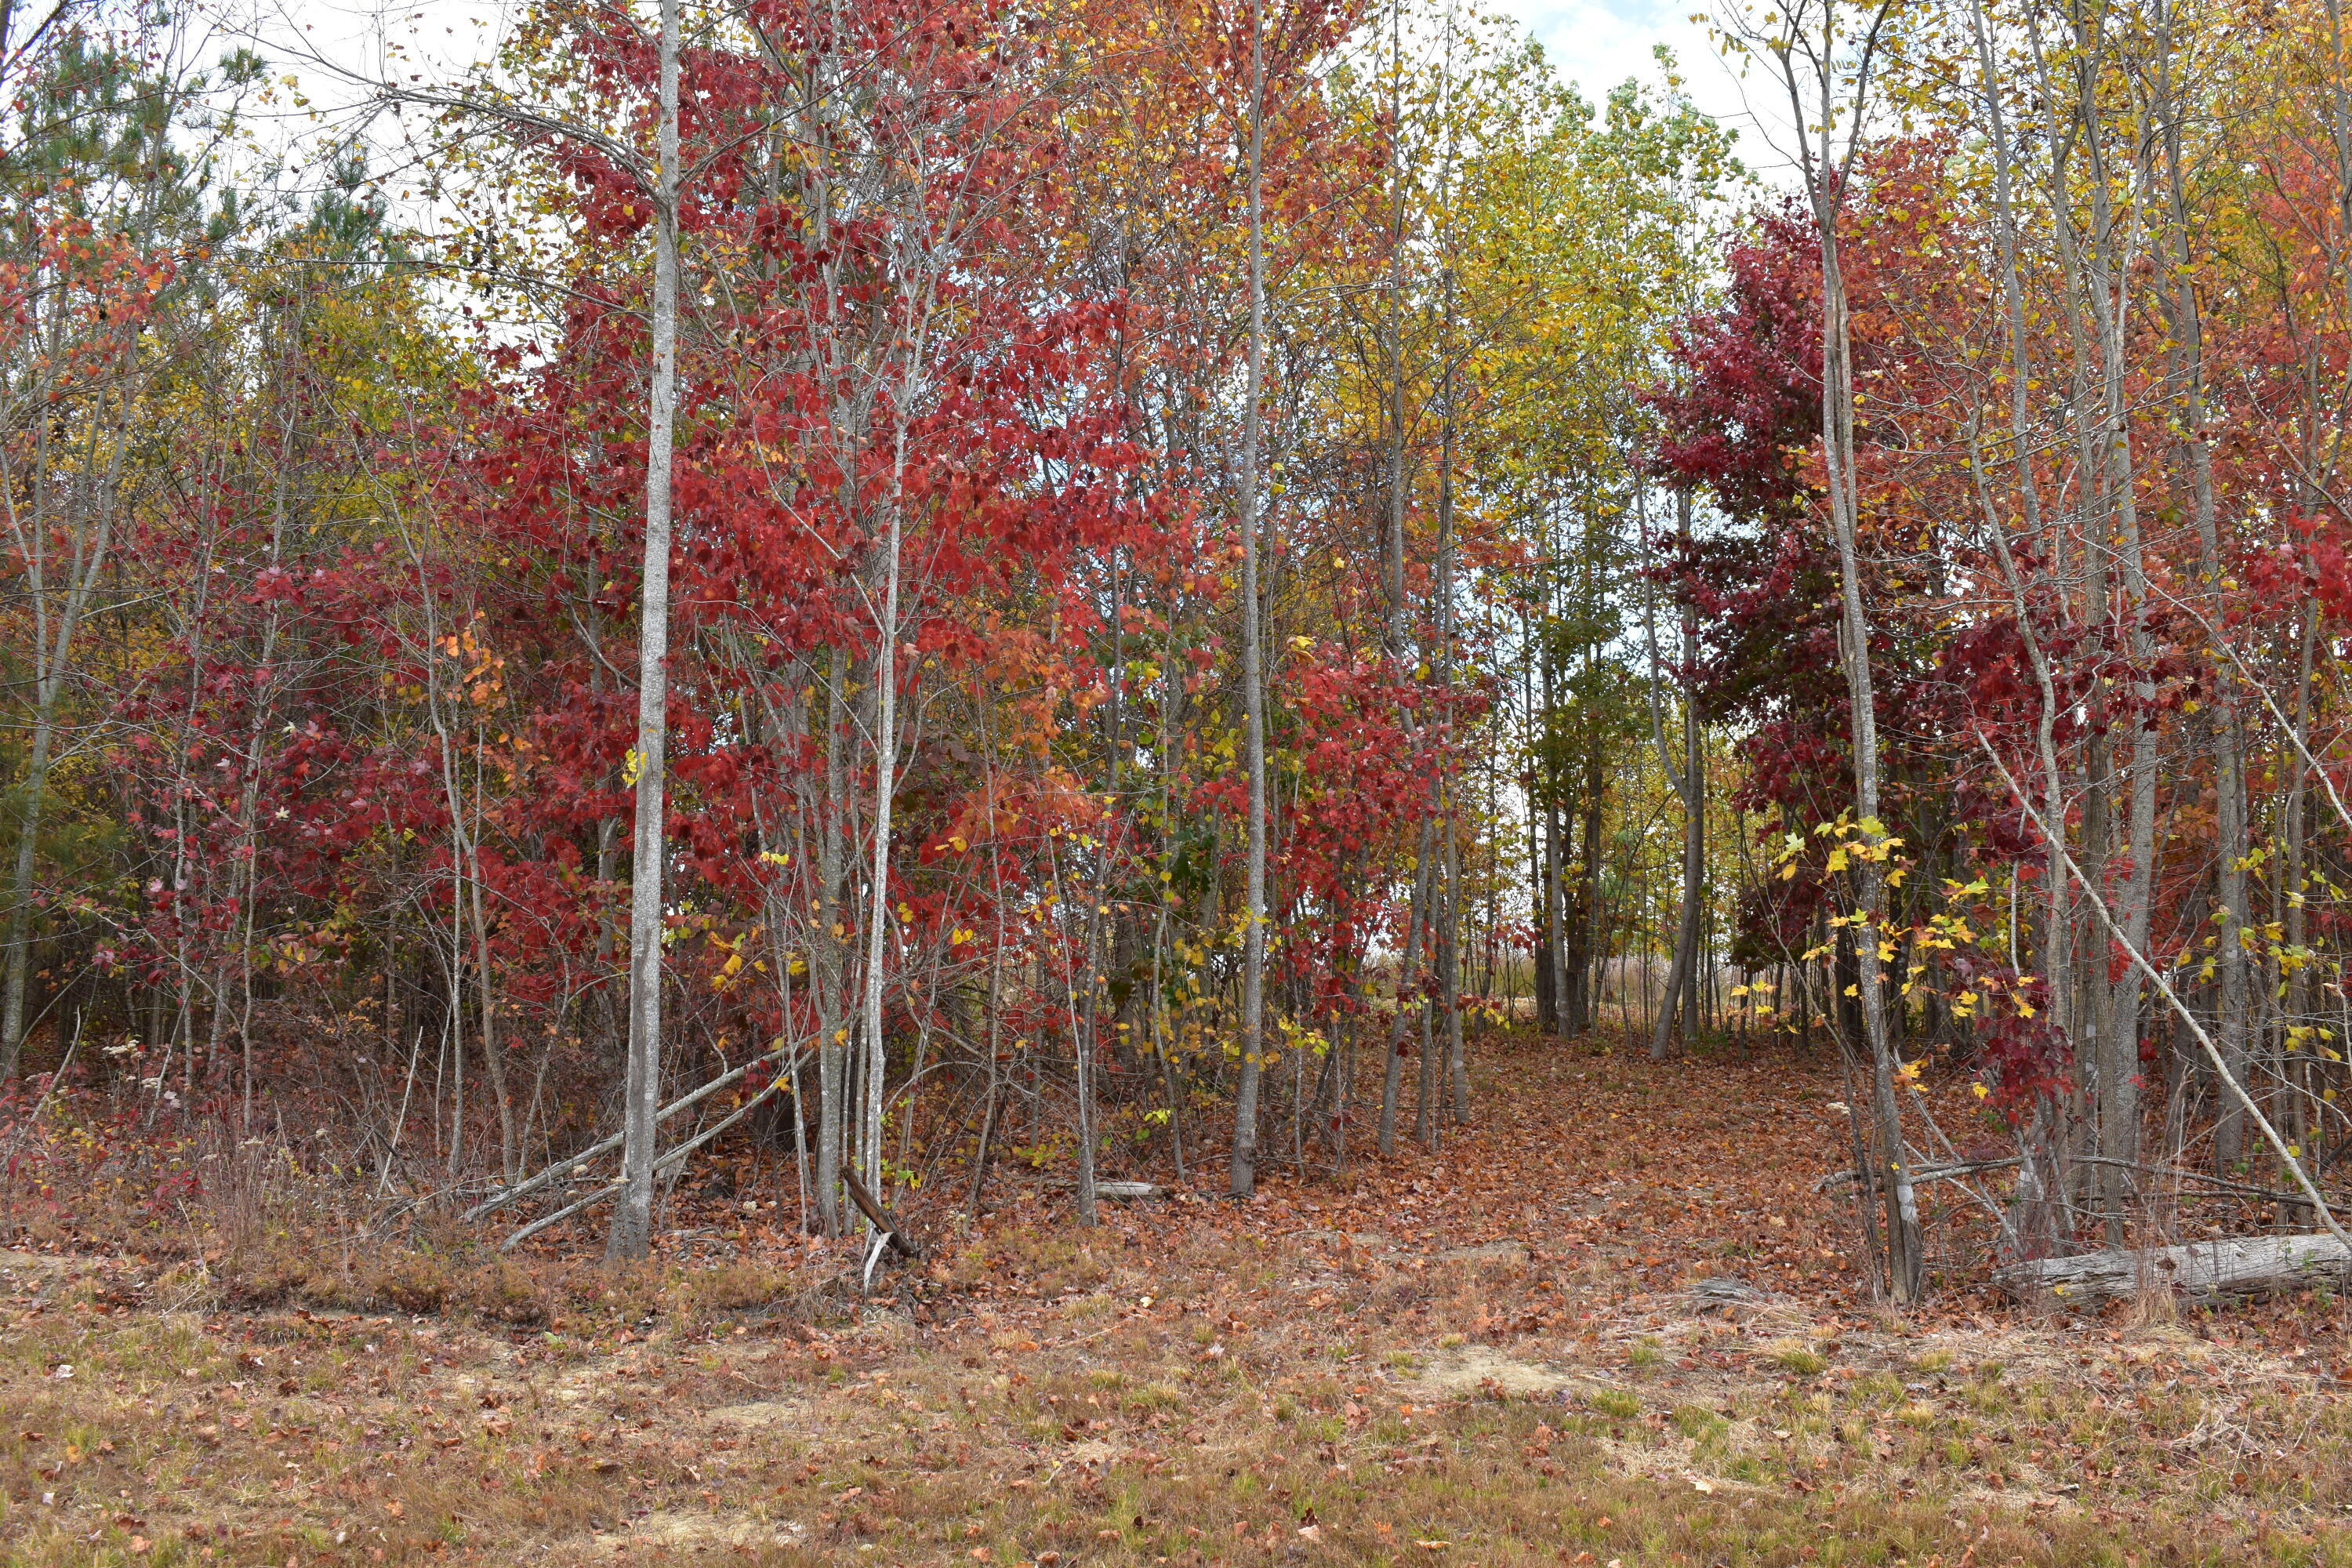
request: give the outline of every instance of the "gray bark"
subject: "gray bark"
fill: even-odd
[[[2063,1305],[2090,1307],[2105,1300],[2133,1298],[2150,1289],[2169,1289],[2194,1301],[2269,1296],[2294,1289],[2326,1288],[2340,1291],[2352,1275],[2352,1247],[2325,1234],[2240,1237],[2145,1249],[2109,1249],[2076,1257],[2023,1261],[1994,1269],[1994,1284],[2021,1301],[2051,1297]]]
[[[629,993],[630,1035],[624,1101],[622,1183],[607,1241],[607,1258],[615,1263],[644,1258],[650,1247],[661,1069],[663,886],[666,837],[667,668],[678,283],[677,224],[679,44],[678,0],[661,0],[657,162],[654,172],[655,250],[643,574],[640,612],[638,752],[631,898]]]
[[[1266,903],[1267,804],[1265,762],[1265,704],[1258,551],[1258,482],[1265,340],[1262,194],[1264,117],[1263,5],[1254,1],[1252,11],[1248,215],[1249,337],[1243,463],[1239,479],[1238,513],[1243,547],[1243,680],[1245,709],[1248,831],[1241,1066],[1238,1079],[1229,1191],[1233,1197],[1247,1199],[1255,1191],[1260,1074],[1265,1044],[1264,984]]]
[[[2181,142],[2182,105],[2175,97],[2168,16],[2158,50],[2158,79],[2164,109],[2168,214],[2177,272],[2168,307],[2182,400],[2182,434],[2190,461],[2191,498],[2205,591],[2217,595],[2222,574],[2212,468],[2212,444],[2206,414],[2201,311],[2193,275]],[[2243,937],[2249,914],[2246,865],[2249,845],[2242,757],[2242,731],[2235,693],[2226,680],[2219,684],[2208,736],[2216,791],[2216,877],[2218,898],[2214,917],[2219,984],[2216,1039],[2229,1070],[2243,1080],[2247,1056],[2248,964]],[[2243,1152],[2245,1121],[2238,1105],[2224,1100],[2213,1131],[2215,1156],[2225,1166]]]
[[[118,439],[109,462],[97,469],[103,479],[73,481],[65,505],[95,517],[71,531],[71,554],[65,565],[62,602],[52,612],[48,533],[57,483],[48,458],[50,440],[45,425],[37,439],[37,472],[31,478],[31,517],[21,515],[11,493],[8,508],[10,527],[26,566],[34,634],[34,707],[30,749],[16,815],[16,840],[11,873],[5,977],[0,975],[0,1084],[15,1078],[25,1035],[38,839],[75,638],[109,557],[115,485],[124,443]],[[120,410],[130,396],[127,383],[116,393]]]
[[[1847,302],[1840,247],[1842,196],[1862,139],[1860,122],[1877,38],[1891,7],[1875,8],[1855,61],[1837,27],[1837,0],[1822,0],[1818,41],[1793,25],[1776,47],[1796,123],[1812,129],[1798,144],[1822,254],[1822,435],[1830,517],[1839,563],[1842,658],[1850,700],[1856,810],[1864,847],[1876,847],[1887,836],[1879,816],[1880,765],[1870,644],[1871,626],[1860,583],[1853,394]],[[1923,1239],[1903,1141],[1879,947],[1886,889],[1884,862],[1865,854],[1857,866],[1856,981],[1872,1070],[1871,1099],[1879,1161],[1885,1172],[1890,1286],[1897,1301],[1916,1301],[1924,1290]],[[1852,90],[1851,119],[1840,153],[1841,88]]]
[[[1399,961],[1395,1010],[1387,1044],[1378,1146],[1382,1157],[1393,1155],[1406,1038],[1411,1024],[1412,1004],[1418,1000],[1420,955],[1428,922],[1428,909],[1433,880],[1433,822],[1424,818],[1421,835],[1404,948]]]

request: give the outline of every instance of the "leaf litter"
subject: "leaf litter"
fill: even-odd
[[[127,1305],[125,1258],[11,1254],[0,1477],[12,1500],[0,1540],[23,1563],[62,1546],[164,1542],[192,1562],[657,1561],[1060,1563],[1359,1562],[1398,1552],[1477,1563],[1800,1563],[1825,1560],[2069,1563],[2126,1548],[2135,1560],[2345,1562],[2352,1484],[2341,1310],[2314,1300],[2177,1317],[2028,1318],[1997,1303],[1948,1245],[1953,1275],[1930,1307],[1897,1317],[1872,1306],[1840,1205],[1814,1190],[1843,1162],[1831,1071],[1785,1051],[1648,1063],[1631,1051],[1500,1041],[1479,1060],[1475,1125],[1335,1176],[1273,1173],[1246,1205],[1181,1190],[1169,1204],[1109,1206],[1092,1233],[1069,1224],[1067,1192],[1015,1184],[976,1226],[936,1220],[934,1259],[864,1303],[839,1293],[855,1249],[750,1239],[736,1253],[786,1270],[801,1310],[697,1308],[681,1284],[653,1304],[526,1330],[466,1318]]]

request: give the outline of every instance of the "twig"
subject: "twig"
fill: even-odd
[[[58,1067],[49,1076],[41,1094],[12,1133],[6,1153],[12,1159],[16,1152],[17,1132],[28,1133],[34,1129],[42,1111],[69,1067],[82,1035],[84,1014],[78,1008],[74,1034]]]
[[[1916,1166],[1910,1173],[1913,1184],[1959,1178],[1982,1172],[2014,1167],[2023,1163],[2020,1157],[2007,1157],[1940,1165]],[[1826,1175],[1816,1184],[1815,1192],[1826,1194],[1860,1182],[1864,1174],[1860,1171],[1849,1169]]]
[[[2221,1193],[2276,1203],[2302,1203],[2306,1201],[2302,1194],[2276,1190],[2228,1180],[2200,1173],[2096,1155],[2075,1155],[2077,1162],[2126,1170],[2138,1174],[2200,1183]],[[2018,1167],[2024,1162],[2021,1157],[2011,1156],[1937,1166],[1920,1166],[1912,1172],[1914,1183],[1961,1178],[1978,1173]],[[1815,1192],[1826,1194],[1860,1182],[1861,1173],[1850,1169],[1825,1175],[1816,1184]]]

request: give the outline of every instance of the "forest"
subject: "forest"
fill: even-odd
[[[462,68],[388,24],[372,63],[182,0],[0,7],[0,1234],[29,1310],[0,1440],[0,1548],[227,1561],[501,1551],[553,1518],[614,1542],[614,1468],[436,1535],[188,1523],[164,1557],[138,1510],[68,1530],[41,1427],[75,1354],[41,1321],[60,1290],[100,1314],[521,1324],[616,1345],[775,1343],[793,1377],[889,1373],[858,1334],[992,1333],[1005,1399],[1071,1453],[1130,1408],[1139,1431],[1181,1426],[1201,1394],[1019,1372],[1022,1312],[1120,1299],[1140,1334],[1199,1280],[1213,1358],[1271,1309],[1249,1248],[1339,1248],[1300,1279],[1537,1487],[1592,1490],[1575,1530],[1540,1498],[1482,1501],[1480,1562],[2352,1561],[2352,1417],[2325,1377],[2227,1420],[2168,1405],[2134,1504],[2084,1426],[2110,1393],[2042,1393],[2032,1468],[1988,1438],[1936,1445],[1953,1356],[1989,1425],[2001,1363],[1968,1345],[2156,1334],[2130,1367],[2208,1366],[2216,1389],[2352,1357],[2352,58],[2339,0],[1723,0],[1711,45],[1759,108],[1736,126],[1702,110],[1662,46],[1649,79],[1589,101],[1511,19],[1463,0],[541,0]],[[1114,1456],[983,1488],[990,1544],[926,1523],[911,1481],[670,1542],[786,1560],[1431,1559],[1469,1525],[1157,1523]],[[1749,1384],[1669,1412],[1574,1380],[1580,1343],[1632,1378],[1760,1368]],[[1286,1508],[1306,1496],[1274,1394],[1234,1395]],[[1328,1480],[1370,1441],[1370,1384],[1326,1390]],[[1616,1447],[1679,1444],[1671,1521]],[[712,1447],[661,1484],[731,1521]],[[1553,1373],[1479,1363],[1465,1343],[1560,1342]],[[2200,1556],[2200,1510],[2237,1510],[2221,1558]],[[1859,1524],[1814,1474],[1896,1511]]]

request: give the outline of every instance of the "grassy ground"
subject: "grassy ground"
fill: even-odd
[[[173,1261],[52,1237],[0,1257],[0,1562],[26,1564],[550,1563],[2352,1563],[2352,1429],[2339,1310],[2314,1300],[2213,1316],[2139,1310],[2093,1321],[2023,1320],[1952,1287],[1934,1310],[1899,1319],[1858,1309],[1832,1226],[1787,1198],[1780,1150],[1834,1159],[1809,1116],[1833,1087],[1801,1064],[1647,1066],[1556,1054],[1486,1062],[1481,1129],[1440,1163],[1415,1154],[1345,1184],[1277,1184],[1248,1206],[1190,1201],[1111,1212],[1092,1234],[1071,1228],[1050,1189],[1020,1188],[981,1226],[939,1218],[934,1258],[870,1301],[851,1289],[852,1260],[757,1228],[624,1279],[558,1258],[503,1269],[444,1254],[333,1261],[316,1237],[265,1236]],[[1757,1128],[1756,1159],[1728,1167],[1662,1157],[1745,1113]],[[1754,1281],[1757,1299],[1718,1304],[1686,1287],[1726,1273]],[[1645,1139],[1595,1132],[1649,1106]]]

